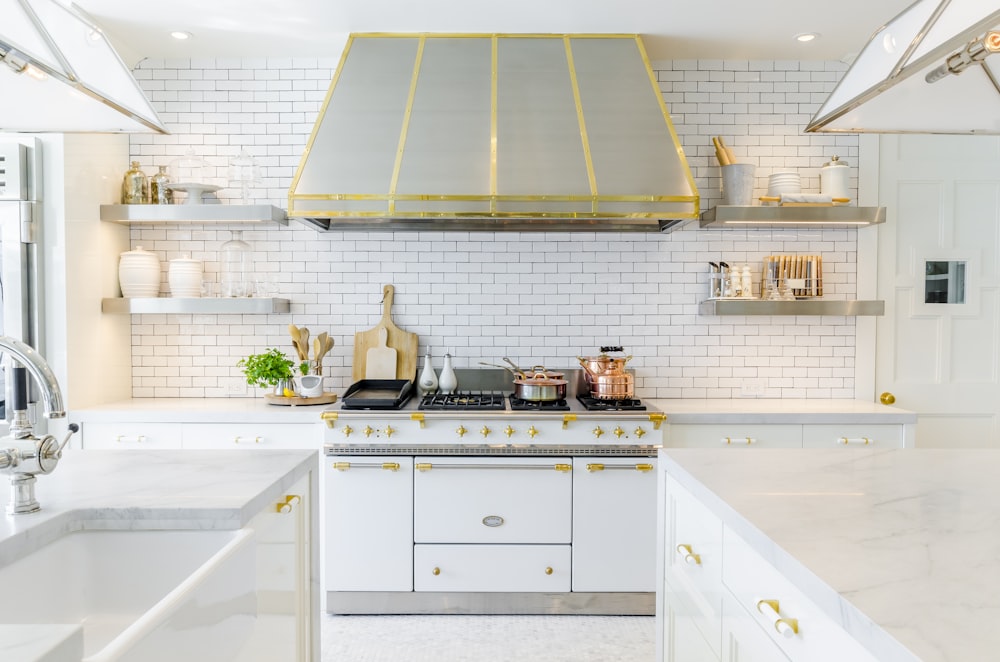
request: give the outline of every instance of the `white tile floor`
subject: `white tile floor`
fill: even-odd
[[[322,614],[322,662],[561,662],[652,662],[655,656],[655,617],[576,616],[333,616]]]

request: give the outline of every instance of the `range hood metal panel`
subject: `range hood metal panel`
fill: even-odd
[[[696,218],[700,207],[697,190],[638,35],[351,35],[289,192],[289,217],[303,219],[322,229],[406,228],[421,229],[660,231],[675,224],[662,221]]]

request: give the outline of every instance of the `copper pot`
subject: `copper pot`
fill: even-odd
[[[622,400],[634,398],[634,375],[626,373],[621,375],[602,375],[593,378],[590,384],[590,390],[591,396],[598,399],[615,400]]]
[[[631,359],[631,355],[622,357],[610,357],[607,352],[622,352],[622,347],[602,347],[600,356],[593,357],[577,357],[584,370],[585,381],[590,390],[591,396],[600,399],[631,399],[634,394],[634,376],[626,372],[625,365]]]

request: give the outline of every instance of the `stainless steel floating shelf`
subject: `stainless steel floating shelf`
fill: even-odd
[[[289,300],[281,298],[267,298],[247,297],[235,298],[223,297],[183,298],[162,297],[156,298],[102,298],[102,313],[148,314],[256,314],[285,313],[289,312]]]
[[[131,205],[116,204],[100,206],[100,217],[102,221],[126,224],[204,223],[256,223],[273,222],[287,226],[287,215],[283,209],[270,205],[213,204]]]
[[[700,217],[700,228],[706,229],[799,228],[819,228],[824,229],[862,227],[886,222],[886,207],[824,206],[795,206],[789,205],[779,206],[749,205],[747,206],[716,206],[702,213]]]
[[[812,299],[789,301],[778,301],[754,299],[717,299],[700,302],[699,315],[784,315],[837,316],[880,316],[884,314],[884,300],[834,300]]]

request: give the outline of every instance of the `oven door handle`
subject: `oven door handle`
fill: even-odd
[[[396,462],[341,462],[335,462],[331,465],[333,469],[340,471],[346,471],[352,469],[379,469],[393,471],[398,471],[402,466]]]
[[[544,464],[510,464],[488,463],[434,464],[432,463],[415,463],[414,468],[419,471],[425,472],[433,469],[490,470],[553,470],[561,472],[568,472],[572,471],[572,465],[568,463]]]

